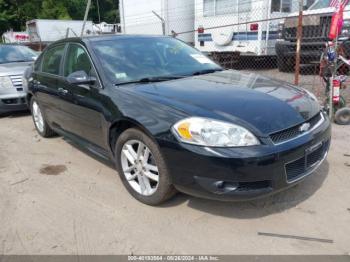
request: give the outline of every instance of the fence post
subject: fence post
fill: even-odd
[[[151,12],[154,14],[159,20],[160,18],[160,20],[162,24],[162,31],[163,35],[166,35],[165,25],[165,21],[164,18],[163,18],[154,11]]]
[[[329,118],[332,122],[333,114],[333,109],[334,111],[333,106],[333,85],[334,73],[332,73],[332,75],[329,81],[330,81],[329,88],[330,88],[329,93]]]
[[[295,60],[295,78],[294,83],[295,85],[299,85],[300,64],[300,52],[301,46],[302,32],[302,28],[303,10],[303,0],[299,0],[299,14],[298,18],[297,37],[296,55]]]
[[[88,0],[85,12],[84,19],[82,27],[81,36],[82,37],[84,33],[86,22],[88,15],[91,3],[91,0]]]

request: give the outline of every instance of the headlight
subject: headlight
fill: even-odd
[[[13,86],[12,82],[10,78],[11,77],[6,76],[2,76],[4,77],[0,77],[0,89],[5,89],[14,87]]]
[[[173,132],[179,140],[185,143],[195,144],[197,145],[215,147],[232,147],[251,146],[260,144],[257,138],[250,132],[246,129],[240,126],[233,124],[215,120],[204,118],[196,117],[192,117],[180,121],[173,126],[172,129]]]

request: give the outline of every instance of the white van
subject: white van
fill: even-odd
[[[251,0],[196,0],[195,7],[195,28],[199,31],[196,35],[195,47],[203,52],[218,53],[227,53],[237,52],[241,55],[250,56],[271,56],[275,55],[275,44],[278,32],[278,25],[281,21],[280,17],[284,17],[298,9],[297,1],[289,0],[259,0],[255,1]]]

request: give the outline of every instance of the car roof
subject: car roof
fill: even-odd
[[[109,35],[101,35],[95,36],[97,35],[91,36],[75,37],[62,39],[55,42],[55,43],[72,42],[84,42],[88,41],[91,42],[100,41],[111,40],[124,39],[128,39],[133,38],[131,39],[148,38],[167,37],[169,36],[157,35],[148,35],[128,34],[111,34]]]

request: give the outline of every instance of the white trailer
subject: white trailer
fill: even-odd
[[[282,20],[277,18],[287,16],[288,14],[297,10],[298,6],[298,1],[288,0],[195,0],[195,28],[197,32],[195,36],[195,47],[201,51],[219,54],[224,54],[237,53],[242,56],[271,56],[275,55],[275,45],[278,34],[278,25]]]
[[[83,25],[83,21],[77,20],[59,20],[39,19],[35,19],[27,22],[26,24],[27,30],[29,37],[30,42],[35,43],[40,42],[44,43],[48,43],[52,42],[68,37],[80,36],[82,29]],[[94,33],[93,29],[93,25],[92,21],[87,21],[84,30],[83,35],[89,35]]]
[[[163,35],[163,28],[162,19],[164,22],[164,35],[174,35],[174,33],[189,32],[189,33],[178,35],[178,38],[188,43],[194,43],[194,35],[193,31],[194,27],[194,0],[120,0],[119,3],[121,26],[122,33],[129,34],[142,34]],[[161,16],[157,18],[156,14]]]

